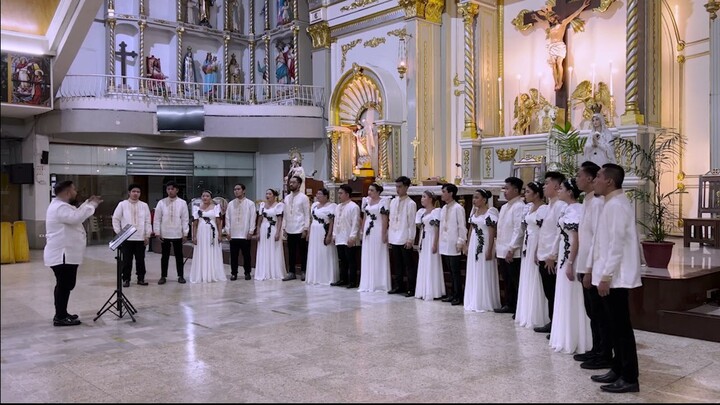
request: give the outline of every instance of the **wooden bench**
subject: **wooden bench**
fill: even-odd
[[[683,218],[683,243],[685,247],[689,247],[691,242],[696,242],[702,244],[710,245],[716,248],[720,248],[720,172],[713,170],[699,177],[698,206],[698,213],[697,218]],[[710,217],[702,217],[707,213]]]

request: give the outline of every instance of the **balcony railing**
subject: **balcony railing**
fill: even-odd
[[[210,84],[142,78],[90,74],[86,75],[66,75],[57,94],[58,99],[89,98],[112,98],[149,101],[161,104],[203,104],[212,103],[246,105],[261,104],[313,106],[324,107],[324,89],[319,86],[284,84],[228,84],[220,83]]]

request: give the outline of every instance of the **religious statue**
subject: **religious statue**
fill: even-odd
[[[570,99],[576,101],[576,105],[581,103],[584,105],[583,116],[582,114],[584,120],[590,120],[595,111],[592,110],[595,108],[601,108],[598,112],[604,115],[604,121],[607,122],[607,115],[611,101],[610,90],[607,84],[603,82],[598,82],[596,90],[592,88],[592,82],[585,80],[580,83],[573,92]]]
[[[153,54],[149,57],[146,57],[146,77],[151,80],[148,80],[147,89],[154,94],[165,96],[166,92],[165,79],[168,77],[164,75],[161,69],[160,59],[155,57]]]
[[[555,85],[554,88],[557,92],[563,87],[563,63],[567,53],[567,48],[564,39],[565,33],[568,25],[579,16],[582,11],[590,5],[590,0],[584,0],[582,6],[563,20],[561,22],[552,8],[553,4],[549,2],[544,8],[533,14],[533,18],[538,22],[542,19],[546,20],[550,26],[547,32],[547,36],[548,42],[547,46],[548,54],[548,63],[551,67]]]
[[[377,159],[377,144],[372,126],[366,123],[363,127],[362,122],[353,133],[355,140],[355,170],[353,170],[353,174],[364,176],[372,176],[376,173]]]
[[[292,7],[290,3],[291,0],[277,0],[277,27],[288,23],[293,19],[292,11]]]
[[[514,118],[517,120],[513,126],[514,135],[524,135],[538,130],[542,130],[543,125],[532,126],[538,116],[540,111],[546,106],[551,104],[541,95],[537,89],[531,88],[528,93],[522,93],[514,100]]]
[[[194,87],[194,83],[196,83],[196,75],[195,64],[193,56],[191,47],[187,47],[187,52],[183,58],[183,62],[181,72],[181,81],[186,83],[183,85],[185,94],[191,96],[195,93]]]
[[[612,142],[616,137],[608,130],[604,117],[599,111],[592,116],[591,124],[592,128],[584,147],[583,155],[584,161],[591,161],[602,167],[605,163],[616,163],[615,151]]]
[[[218,81],[218,68],[217,57],[208,52],[205,60],[202,66],[202,70],[205,75],[204,80],[203,93],[207,95],[209,99],[213,99],[216,95],[216,87],[215,85]]]
[[[289,179],[295,176],[299,177],[303,180],[302,183],[304,186],[306,175],[304,169],[301,164],[301,162],[297,156],[296,156],[291,159],[291,166],[287,175],[285,178],[285,182],[289,181]]]
[[[212,25],[210,23],[210,9],[214,4],[214,0],[199,0],[199,25],[208,27],[212,29]]]
[[[242,2],[239,0],[228,0],[228,27],[224,28],[228,31],[235,32],[242,32],[243,10]]]
[[[241,70],[239,65],[237,61],[235,53],[232,53],[230,61],[228,65],[228,82],[233,86],[230,86],[230,98],[233,100],[237,100],[240,94],[241,74]]]
[[[278,84],[292,84],[295,80],[295,74],[294,70],[295,66],[292,49],[289,43],[284,43],[278,40],[277,47],[278,54],[276,58],[276,78]]]

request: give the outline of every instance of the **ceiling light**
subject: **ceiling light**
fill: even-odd
[[[203,137],[197,136],[195,137],[191,137],[184,140],[184,143],[189,144],[198,142],[203,139],[201,138]]]

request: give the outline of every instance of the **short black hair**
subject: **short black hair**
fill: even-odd
[[[587,174],[593,178],[595,178],[600,169],[600,166],[599,166],[595,163],[591,161],[586,161],[581,164],[580,170]]]
[[[54,187],[54,191],[55,195],[57,195],[63,192],[73,186],[73,182],[69,180],[68,180],[57,183]]]
[[[539,195],[540,199],[544,199],[544,191],[543,186],[541,183],[534,181],[527,183],[527,188],[528,188],[534,192]]]
[[[373,183],[369,186],[372,187],[380,194],[383,192],[384,188],[380,185],[377,183]]]
[[[136,188],[141,190],[142,192],[142,189],[140,185],[136,183],[131,183],[128,187],[128,192],[129,192]]]
[[[550,179],[555,181],[559,184],[561,184],[566,180],[566,176],[563,174],[559,172],[555,171],[548,171],[547,173],[546,171],[544,178],[546,179]]]
[[[606,163],[602,167],[605,171],[605,177],[612,179],[615,185],[618,189],[622,188],[625,176],[625,172],[623,168],[619,165],[611,163]]]
[[[458,189],[457,186],[451,183],[446,183],[442,185],[441,189],[443,189],[452,194],[452,198],[455,199],[457,198]]]
[[[515,177],[509,177],[505,179],[505,183],[509,184],[516,188],[516,189],[519,193],[522,189],[523,185],[523,180],[519,178]]]
[[[233,186],[239,186],[243,191],[246,190],[246,186],[242,183],[237,183]]]
[[[178,184],[174,181],[168,181],[165,186],[165,188],[169,187],[173,187],[179,190],[179,188]]]
[[[562,185],[568,190],[572,192],[573,197],[577,200],[579,197],[581,193],[581,191],[578,187],[575,178],[570,178],[563,181]]]
[[[301,177],[296,175],[291,177],[292,179],[296,179],[296,180],[300,186],[301,184],[302,186],[303,181]]]
[[[409,187],[411,184],[411,180],[406,176],[400,176],[394,181],[397,183],[399,182],[403,184],[404,186]]]
[[[339,186],[339,190],[340,189],[344,191],[349,195],[351,195],[353,190],[352,191],[352,187],[347,184],[343,184]]]
[[[329,192],[326,188],[322,188],[317,191],[321,192],[324,196],[329,197]]]

